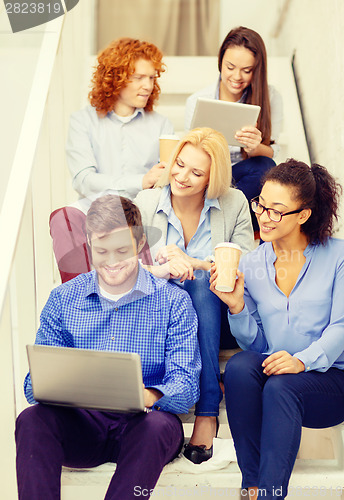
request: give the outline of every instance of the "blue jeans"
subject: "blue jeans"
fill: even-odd
[[[223,338],[222,346],[228,348],[234,348],[238,347],[236,342],[229,329],[227,317],[227,307],[209,288],[209,273],[202,271],[196,271],[196,280],[186,280],[183,287],[189,294],[198,317],[198,335],[202,365],[202,369],[200,379],[200,398],[195,407],[195,416],[217,416],[219,413],[219,404],[223,396],[219,384],[220,379],[219,360],[220,339]]]
[[[257,156],[248,158],[237,163],[232,166],[232,174],[234,181],[234,185],[243,192],[248,200],[249,201],[260,194],[261,188],[261,180],[263,176],[271,167],[275,166],[275,161],[271,158],[263,156]],[[252,221],[254,230],[258,229],[256,217],[252,211],[251,212]]]
[[[339,424],[344,420],[344,371],[336,368],[331,368],[326,372],[309,371],[296,374],[275,375],[269,376],[263,374],[262,362],[268,356],[252,351],[243,351],[232,357],[227,363],[224,379],[227,414],[238,458],[238,463],[242,473],[242,488],[257,486],[262,492],[262,498],[282,500],[287,494],[288,484],[300,443],[302,426],[313,428],[324,428]]]

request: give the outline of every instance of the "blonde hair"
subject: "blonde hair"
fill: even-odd
[[[201,149],[208,154],[211,160],[209,183],[207,190],[207,198],[211,199],[215,199],[225,194],[231,185],[232,171],[229,149],[227,142],[221,133],[211,128],[205,127],[200,128],[196,128],[187,133],[179,142],[174,153],[169,162],[165,171],[155,186],[156,187],[162,187],[170,183],[170,175],[171,169],[184,146],[190,144]]]

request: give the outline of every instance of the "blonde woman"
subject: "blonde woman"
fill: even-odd
[[[225,241],[235,242],[240,245],[245,254],[253,248],[253,232],[248,204],[243,192],[230,187],[232,175],[230,157],[227,142],[221,133],[209,128],[199,128],[191,131],[180,141],[156,189],[143,191],[136,197],[135,202],[140,209],[148,243],[152,246],[156,237],[157,229],[161,231],[161,245],[155,245],[153,255],[156,265],[150,268],[154,274],[170,278],[174,285],[182,286],[190,295],[198,316],[199,325],[198,330],[202,362],[202,371],[200,381],[201,395],[195,410],[196,419],[191,439],[184,452],[185,456],[195,463],[200,463],[212,457],[212,443],[217,431],[217,417],[222,394],[219,384],[220,376],[218,361],[221,327],[225,325],[226,310],[221,302],[209,289],[210,258],[216,244]],[[232,346],[236,346],[235,339],[228,334],[227,339],[232,340]]]

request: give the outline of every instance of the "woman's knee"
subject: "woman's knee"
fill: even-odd
[[[298,374],[284,374],[280,375],[273,375],[269,376],[264,386],[263,393],[263,405],[273,407],[271,408],[284,407],[287,412],[291,412],[293,408],[298,408],[299,411],[302,411],[303,404],[302,401],[302,396],[295,382]]]
[[[262,363],[266,356],[260,353],[252,351],[241,351],[229,359],[226,366],[224,376],[224,380],[225,386],[230,385],[236,382],[236,381],[240,381],[240,383],[244,383],[249,380],[258,373],[261,374],[263,370]]]
[[[283,374],[281,375],[270,375],[265,385],[265,392],[271,395],[282,393],[288,391],[293,390],[293,385],[294,387],[293,381],[295,378],[296,374]]]
[[[272,158],[263,156],[258,156],[254,157],[250,157],[248,160],[249,166],[250,164],[251,175],[256,176],[259,178],[267,171],[271,168],[276,165],[275,161]]]

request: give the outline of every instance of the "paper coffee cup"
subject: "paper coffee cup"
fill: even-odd
[[[230,292],[234,290],[237,271],[242,251],[239,245],[228,242],[218,244],[215,248],[215,260],[218,277],[217,276],[215,289],[224,292]]]
[[[163,135],[159,137],[160,155],[160,162],[168,162],[175,148],[179,141],[178,137],[174,135]]]

